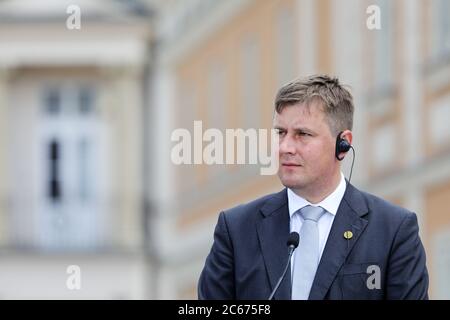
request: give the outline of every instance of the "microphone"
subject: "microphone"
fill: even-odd
[[[289,255],[286,266],[282,274],[273,290],[268,299],[268,300],[272,300],[274,295],[278,289],[281,283],[284,278],[289,266],[292,255],[294,251],[297,247],[299,243],[299,234],[296,232],[291,232],[288,238],[287,243]]]

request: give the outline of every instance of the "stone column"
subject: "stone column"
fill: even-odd
[[[111,66],[101,70],[104,81],[100,99],[100,107],[109,127],[111,149],[109,155],[111,156],[112,192],[114,204],[113,208],[114,212],[108,216],[112,229],[112,241],[119,246],[134,250],[141,245],[142,237],[142,171],[142,154],[143,150],[142,139],[142,98],[143,94],[142,87],[142,69],[138,67]]]

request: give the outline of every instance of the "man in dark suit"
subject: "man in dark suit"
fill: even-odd
[[[300,243],[291,259],[289,269],[274,297],[280,299],[428,299],[428,276],[424,249],[418,234],[418,222],[414,213],[357,189],[346,180],[340,170],[340,163],[352,141],[353,103],[351,94],[334,78],[322,75],[296,80],[282,87],[278,92],[275,103],[274,126],[279,135],[279,162],[278,176],[286,189],[220,213],[214,236],[214,242],[198,282],[198,295],[200,299],[267,299],[275,286],[287,262],[288,254],[286,242],[290,233],[294,231],[300,233]]]

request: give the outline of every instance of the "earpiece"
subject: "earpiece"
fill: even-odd
[[[346,140],[340,137],[343,132],[341,131],[337,136],[336,140],[336,144],[335,155],[338,160],[341,161],[345,158],[343,157],[341,158],[339,157],[340,153],[349,151],[351,147],[351,144]]]
[[[350,172],[349,178],[348,180],[350,184],[353,168],[355,157],[355,151],[352,145],[346,140],[341,137],[342,131],[337,135],[336,142],[335,152],[335,156],[339,161],[343,161],[344,157],[341,158],[339,157],[340,153],[349,151],[351,148],[353,152],[353,157]]]

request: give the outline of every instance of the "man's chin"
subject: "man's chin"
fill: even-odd
[[[296,179],[279,177],[281,182],[286,188],[293,189],[301,189],[303,188],[305,184],[303,181],[299,181],[299,179]]]

